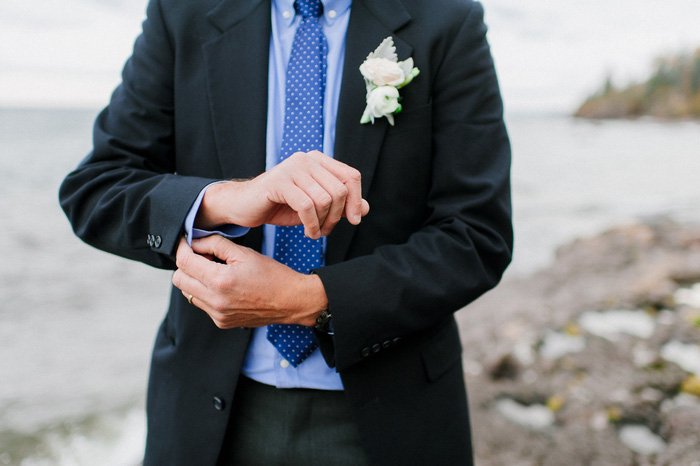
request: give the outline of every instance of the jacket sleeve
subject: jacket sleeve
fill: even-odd
[[[159,0],[153,0],[149,3],[142,33],[135,42],[133,54],[124,67],[121,85],[114,91],[109,105],[100,114],[95,123],[93,135],[93,150],[64,181],[59,192],[60,202],[75,232],[83,241],[102,250],[162,268],[173,268],[175,253],[186,215],[200,191],[214,179],[183,176],[176,174],[176,152],[174,142],[174,53],[162,15]]]
[[[511,259],[512,237],[510,189],[510,146],[503,119],[501,98],[483,21],[483,9],[479,3],[472,3],[463,20],[445,40],[450,43],[441,62],[428,71],[434,76],[432,92],[432,127],[430,156],[432,171],[426,205],[414,205],[415,210],[428,212],[424,224],[411,233],[406,243],[379,246],[370,253],[317,270],[327,292],[334,329],[333,337],[319,336],[321,349],[327,361],[341,371],[406,338],[410,338],[429,330],[497,284]]]

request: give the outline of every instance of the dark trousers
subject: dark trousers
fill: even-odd
[[[357,426],[353,419],[343,392],[305,389],[279,389],[253,381],[241,375],[236,393],[224,444],[219,459],[219,466],[239,465],[246,466],[302,465],[363,466],[368,464],[360,443]]]

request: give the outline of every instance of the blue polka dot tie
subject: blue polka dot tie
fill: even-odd
[[[280,162],[296,152],[307,152],[313,150],[323,151],[323,100],[325,91],[326,75],[327,44],[319,20],[322,10],[321,0],[296,0],[295,5],[296,12],[303,17],[294,38],[286,78],[285,120],[280,158]],[[304,234],[302,225],[291,227],[277,227],[273,258],[301,273],[306,273],[321,266],[323,260],[322,241],[309,239]],[[313,352],[317,345],[312,328],[306,326],[275,324],[268,327],[267,338],[290,364],[296,367]]]

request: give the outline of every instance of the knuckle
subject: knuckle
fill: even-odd
[[[215,316],[211,316],[212,320],[217,327],[221,329],[226,329],[225,322],[224,322],[216,317]]]
[[[311,199],[307,198],[303,200],[300,203],[299,207],[301,211],[310,211],[315,210],[315,205],[314,203]]]
[[[348,188],[343,184],[338,186],[334,189],[334,197],[337,198],[346,198],[349,192]]]
[[[216,290],[221,291],[226,290],[229,286],[229,282],[227,278],[221,275],[217,275],[211,279],[211,287],[215,289]]]
[[[213,299],[210,306],[217,315],[217,319],[221,321],[225,321],[226,316],[225,312],[227,308],[226,303],[222,298],[218,297]]]
[[[187,261],[187,257],[183,254],[177,254],[176,259],[176,265],[178,269],[182,269],[186,267]]]
[[[362,178],[361,173],[360,171],[354,168],[350,167],[349,166],[345,175],[348,182],[360,183]]]
[[[332,203],[333,202],[333,198],[330,194],[326,193],[323,193],[323,194],[319,196],[318,203],[320,207],[325,208],[329,207]]]

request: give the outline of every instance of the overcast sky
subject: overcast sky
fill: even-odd
[[[620,82],[643,77],[650,69],[654,58],[661,54],[700,47],[700,0],[586,0],[528,0],[483,0],[491,42],[508,110],[514,112],[570,112],[578,102],[597,88],[609,72]],[[113,88],[119,81],[119,74],[124,61],[128,57],[144,16],[146,0],[1,0],[0,5],[0,106],[101,107],[106,103]]]

